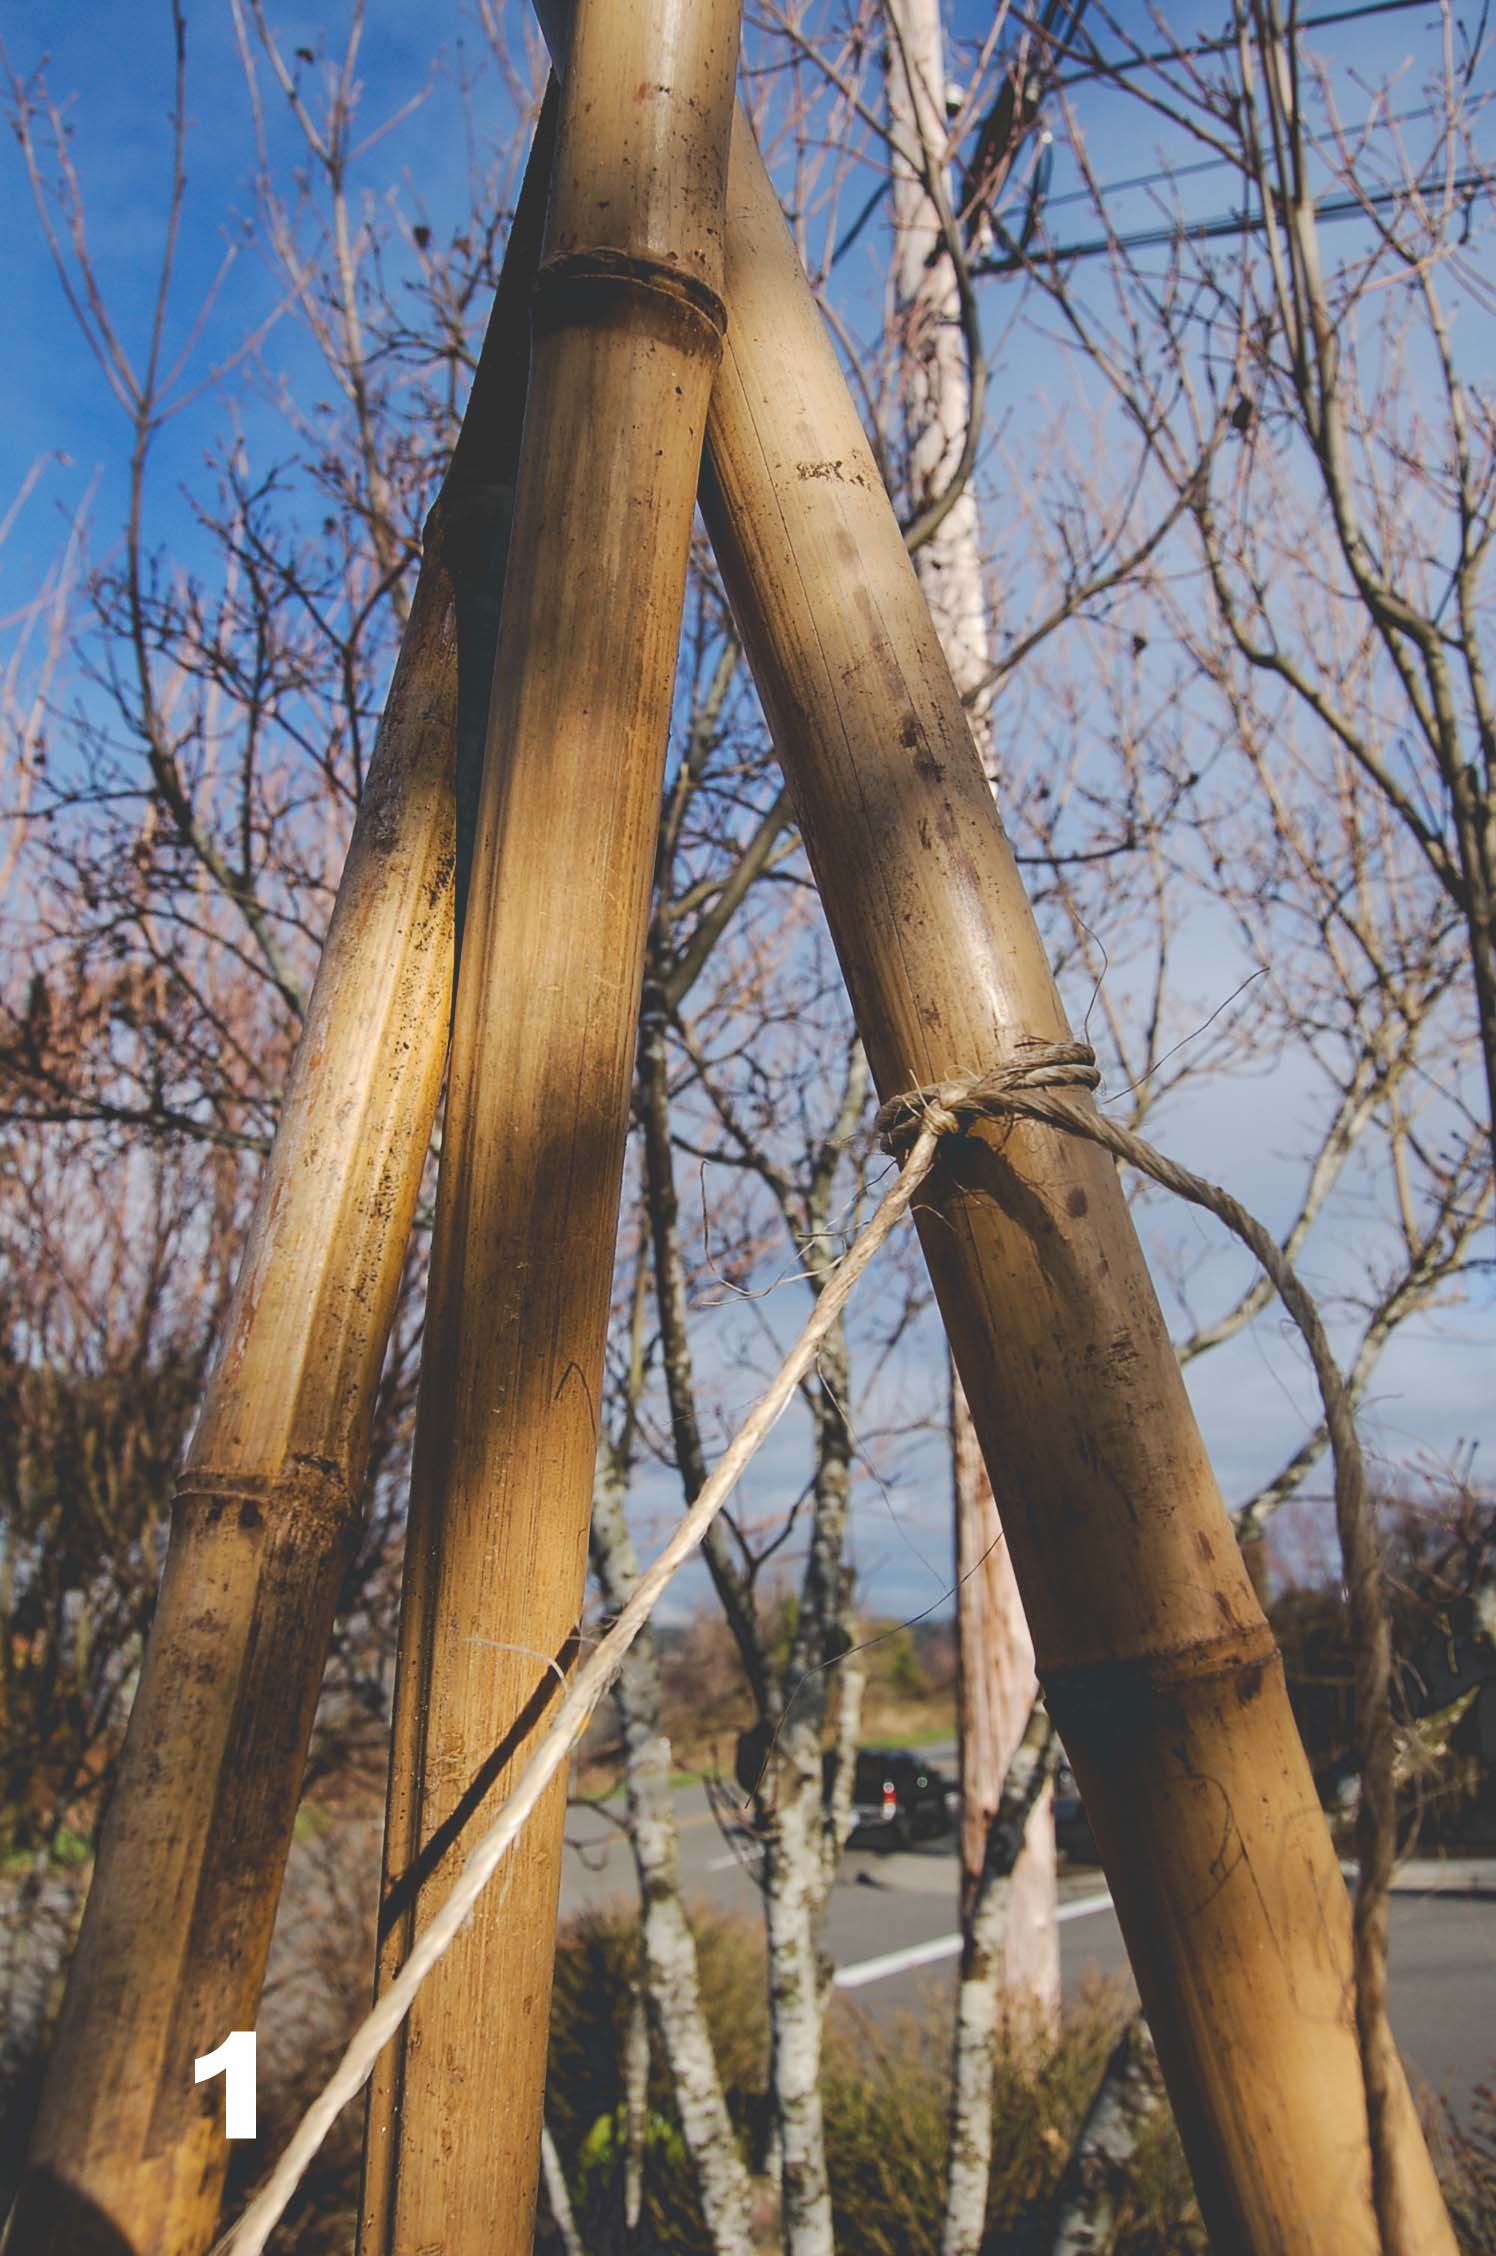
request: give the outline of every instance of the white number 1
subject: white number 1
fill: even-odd
[[[228,2139],[256,2138],[256,2032],[235,2030],[215,2051],[194,2060],[194,2083],[200,2083],[222,2073],[225,2080],[225,2132]]]

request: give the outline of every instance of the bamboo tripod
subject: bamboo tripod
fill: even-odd
[[[7,2255],[197,2256],[212,2236],[226,2158],[219,2093],[192,2087],[191,2058],[252,2023],[384,1342],[445,1048],[464,603],[480,605],[513,493],[513,525],[455,1019],[402,1628],[381,1953],[385,1981],[439,1905],[465,1838],[497,1808],[553,1704],[578,1614],[654,831],[696,477],[710,533],[770,723],[882,1099],[1072,1040],[964,716],[870,451],[744,119],[729,131],[736,9],[671,0],[638,11],[600,0],[540,11],[566,87],[557,158],[534,157],[490,339],[506,380],[475,390],[465,437],[481,566],[465,580],[433,537],[381,741],[388,757],[356,837],[220,1365],[183,1486],[165,1587]],[[1009,1535],[1047,1696],[1084,1792],[1215,2246],[1223,2250],[1376,2251],[1365,2098],[1353,2020],[1348,1906],[1266,1628],[1211,1476],[1111,1159],[1041,1124],[1016,1120],[947,1142],[925,1191],[920,1235]],[[562,1804],[559,1783],[382,2065],[371,2098],[361,2256],[518,2256],[531,2244]],[[1392,2063],[1399,2239],[1389,2256],[1454,2246],[1415,2116]],[[377,1107],[384,1143],[328,1133],[351,1091]],[[291,1196],[313,1147],[323,1169],[309,1206]]]

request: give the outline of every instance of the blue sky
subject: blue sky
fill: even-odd
[[[10,70],[24,82],[40,67],[66,115],[85,199],[88,243],[129,352],[143,359],[160,265],[174,67],[170,15],[163,0],[123,9],[100,0],[20,0],[6,11],[3,37]],[[94,521],[106,528],[122,507],[121,422],[98,367],[79,342],[33,214],[19,150],[7,134],[0,165],[7,225],[0,233],[0,292],[13,312],[0,353],[7,413],[0,431],[0,495],[10,496],[35,461],[55,458],[12,548],[0,560],[0,602],[6,609],[56,550],[60,519],[101,476]],[[180,348],[226,253],[234,253],[232,272],[193,355],[184,389],[200,381],[276,303],[272,277],[249,233],[255,148],[228,7],[187,3],[187,193],[166,338]],[[463,9],[446,9],[451,25],[433,33],[432,13],[374,0],[361,53],[362,122],[371,129],[424,89],[427,98],[384,141],[358,178],[371,196],[396,195],[450,224],[465,206],[465,156],[454,89],[473,39]],[[221,397],[209,395],[171,424],[162,449],[167,474],[158,481],[161,538],[191,543],[191,514],[172,505],[172,485],[195,474],[206,446],[222,426]],[[347,13],[276,8],[271,19],[285,46],[340,51]],[[293,324],[268,337],[263,357],[269,371],[294,383],[304,371]],[[278,421],[240,371],[227,385],[250,432]],[[512,107],[492,85],[490,131],[500,141],[517,131]]]
[[[170,20],[163,0],[122,8],[97,0],[14,0],[5,12],[4,41],[10,69],[24,81],[42,64],[54,95],[65,100],[86,197],[90,243],[130,347],[143,352],[159,257],[173,63]],[[0,162],[8,224],[0,234],[0,289],[10,314],[2,353],[6,413],[0,433],[0,495],[9,495],[38,458],[66,454],[43,488],[55,511],[80,498],[95,468],[105,473],[97,515],[106,524],[119,497],[112,475],[118,432],[96,367],[78,347],[35,224],[17,150],[8,138]],[[188,192],[170,332],[179,342],[226,248],[239,250],[232,280],[193,364],[198,375],[274,302],[265,267],[245,235],[254,152],[229,10],[190,2],[187,9],[189,111]],[[372,192],[419,200],[438,225],[463,209],[465,158],[454,86],[482,46],[461,0],[422,11],[371,0],[360,58],[364,121],[373,126],[424,87],[425,101],[382,144],[364,179]],[[1167,139],[1099,89],[1076,94],[1102,172],[1117,181],[1150,171]],[[1428,10],[1316,33],[1316,44],[1332,54],[1352,48],[1368,82],[1417,54]],[[347,10],[285,7],[270,11],[285,48],[338,49]],[[56,530],[47,509],[29,511],[17,546],[0,564],[7,596],[35,572]],[[170,449],[186,466],[195,460],[215,419],[212,406],[174,426]],[[1234,207],[1230,176],[1212,172],[1187,191],[1201,213]],[[1219,32],[1219,8],[1185,0],[1167,12],[1180,31]],[[500,139],[514,132],[513,113],[498,84],[488,82],[488,129]],[[1116,203],[1123,223],[1142,225],[1159,216],[1153,195],[1137,190]],[[964,0],[952,12],[958,38],[980,39],[988,11]],[[517,42],[530,31],[522,0],[507,0],[502,10]],[[1060,170],[1050,186],[1057,218],[1076,185]],[[1151,11],[1125,0],[1115,20],[1145,28]]]
[[[10,68],[25,80],[45,56],[53,95],[66,98],[87,205],[89,241],[131,352],[142,352],[159,258],[172,62],[168,10],[156,0],[128,8],[95,0],[10,0],[4,34]],[[39,459],[49,465],[0,564],[0,614],[24,599],[58,551],[66,519],[96,478],[94,557],[103,551],[122,507],[121,420],[98,369],[80,346],[34,221],[17,147],[8,135],[0,149],[6,225],[0,232],[0,301],[10,309],[0,353],[6,412],[0,424],[0,509]],[[197,376],[274,302],[266,266],[245,232],[254,152],[228,9],[220,1],[189,6],[188,197],[168,336],[180,340],[226,249],[237,249],[231,278],[192,365]],[[400,194],[443,232],[464,208],[466,164],[455,85],[472,47],[472,26],[459,5],[422,10],[371,0],[362,56],[364,119],[374,125],[430,79],[428,99],[374,151],[363,175],[370,195]],[[1391,1464],[1438,1466],[1474,1440],[1488,1469],[1496,1432],[1490,1291],[1482,1284],[1473,1303],[1422,1317],[1405,1328],[1383,1361],[1365,1419],[1370,1445]],[[1302,1356],[1274,1318],[1193,1369],[1190,1382],[1229,1501],[1244,1495],[1277,1464],[1312,1412],[1312,1391]],[[1270,1223],[1279,1220],[1308,1094],[1281,1070],[1268,1081],[1215,1086],[1170,1112],[1167,1143],[1184,1161],[1227,1183]],[[874,1605],[912,1611],[938,1597],[948,1558],[946,1507],[935,1445],[912,1448],[887,1497],[867,1491],[855,1541]],[[197,534],[179,488],[199,477],[204,449],[223,424],[221,400],[208,396],[163,433],[154,530],[170,555],[190,558]],[[1097,99],[1085,120],[1102,173],[1118,179],[1151,169],[1157,149],[1131,112]],[[1142,1228],[1155,1244],[1199,1243],[1214,1301],[1243,1273],[1242,1256],[1217,1248],[1215,1225],[1147,1207]],[[1423,13],[1380,17],[1342,34],[1370,79],[1391,68],[1426,35]],[[1193,941],[1201,993],[1222,999],[1241,974],[1231,943],[1204,918]],[[244,429],[283,447],[284,427],[260,384],[242,371],[231,383]],[[1364,1252],[1350,1223],[1341,1237],[1315,1239],[1311,1277],[1332,1288],[1353,1274]],[[331,20],[339,46],[342,11],[272,8],[284,44],[322,49],[318,25]],[[769,1500],[799,1460],[790,1423],[754,1478],[754,1492]],[[294,387],[307,373],[289,325],[267,340],[265,364]],[[928,1327],[920,1355],[896,1374],[903,1397],[937,1385],[938,1359]],[[1231,207],[1230,180],[1211,174],[1188,190],[1201,212]],[[720,1394],[729,1403],[741,1348],[724,1321]],[[512,112],[495,85],[488,128],[499,141],[514,133]],[[1174,20],[1218,30],[1221,9],[1191,2]],[[983,12],[961,0],[957,27],[978,36]],[[1123,218],[1154,216],[1147,197],[1136,192]],[[859,288],[877,286],[873,246]],[[798,1296],[786,1296],[785,1331],[798,1317]]]

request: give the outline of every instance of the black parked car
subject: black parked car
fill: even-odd
[[[914,1752],[862,1748],[857,1755],[853,1787],[854,1841],[887,1849],[906,1848],[917,1838],[943,1834],[951,1827],[950,1789],[945,1776]]]

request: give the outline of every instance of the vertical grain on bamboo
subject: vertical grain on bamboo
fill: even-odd
[[[1003,1514],[1049,1701],[1084,1791],[1213,2240],[1236,2251],[1375,2250],[1364,2098],[1353,2020],[1348,1901],[1284,1692],[1281,1665],[1229,1528],[1111,1160],[1079,1139],[1018,1122],[946,1142],[919,1222],[926,1254],[984,1452],[1000,1474]],[[738,119],[729,191],[728,292],[732,323],[709,426],[708,524],[781,756],[875,1077],[883,1095],[996,1064],[1026,1043],[1069,1040],[1063,1011],[956,692],[857,417],[745,122]],[[1401,2088],[1396,2128],[1414,2198],[1417,2250],[1451,2251],[1449,2226],[1410,2100]]]
[[[558,1692],[581,1608],[609,1297],[651,874],[702,433],[720,347],[723,201],[737,34],[736,0],[662,0],[633,9],[584,0],[576,19],[534,321],[532,373],[456,1014],[416,1444],[386,1844],[380,1979],[387,1981],[441,1899],[472,1831],[491,1816]],[[517,2256],[531,2247],[565,1777],[558,1777],[491,1894],[422,1991],[371,2086],[360,2246],[365,2255]]]
[[[459,712],[467,679],[491,672],[493,636],[482,631],[486,584],[500,578],[528,366],[527,310],[550,160],[550,125],[539,134],[470,403],[470,421],[428,522],[417,586],[217,1361],[177,1492],[166,1569],[25,2172],[5,2241],[7,2256],[191,2256],[213,2238],[227,2157],[221,2083],[194,2085],[193,2059],[253,2024],[340,1580],[354,1540],[375,1395],[443,1072],[451,1004]]]

